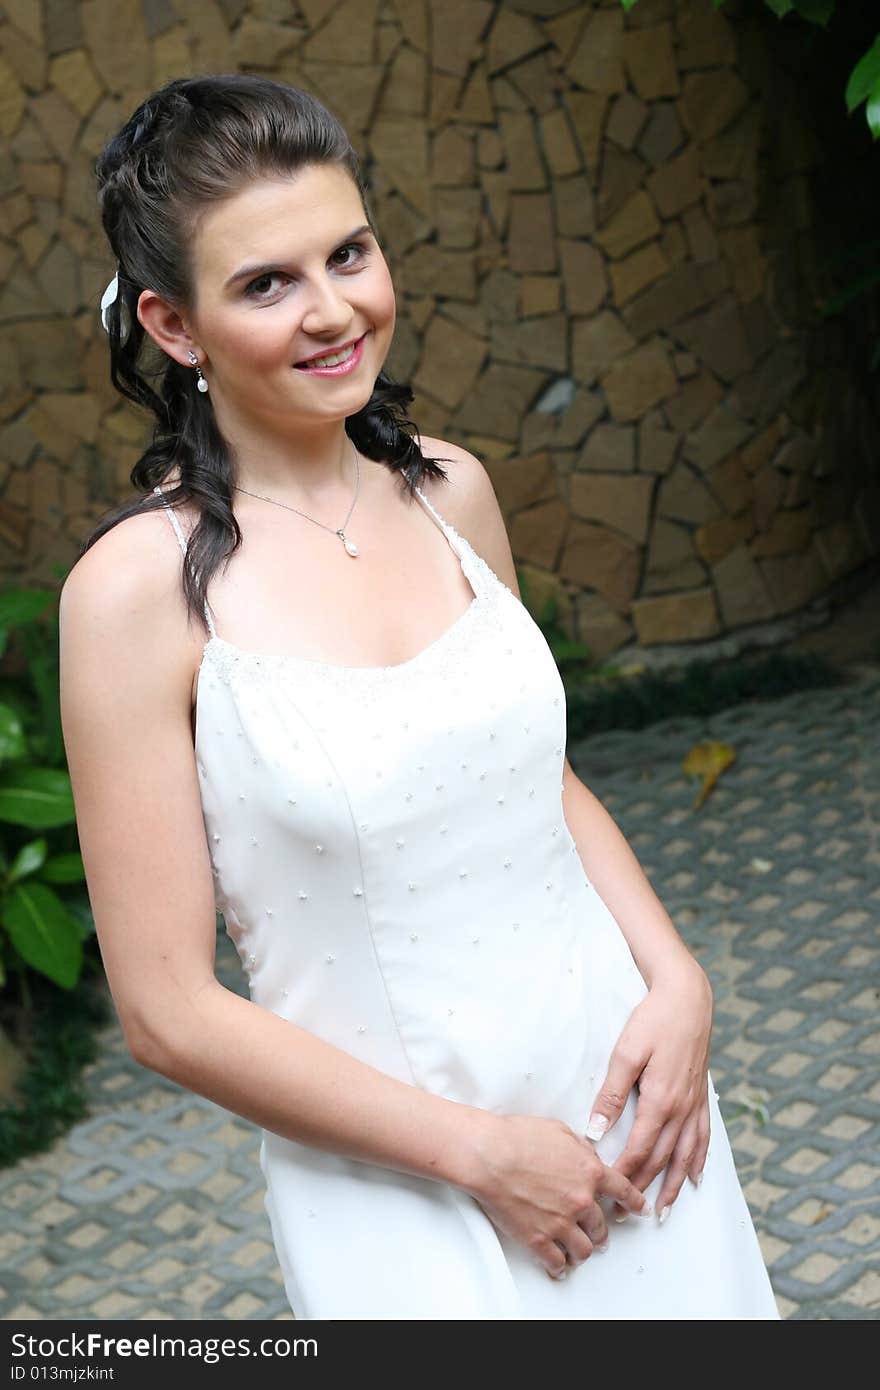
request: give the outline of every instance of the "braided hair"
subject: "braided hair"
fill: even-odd
[[[151,490],[177,468],[179,483],[164,494],[170,504],[194,502],[199,518],[189,538],[181,582],[188,614],[205,624],[204,603],[210,578],[241,543],[242,535],[232,508],[233,460],[207,398],[197,390],[193,371],[160,350],[136,316],[139,296],[146,287],[171,303],[187,305],[193,300],[192,230],[200,211],[209,203],[223,200],[255,178],[293,173],[306,165],[335,164],[347,170],[357,186],[369,225],[374,225],[357,156],[340,121],[315,96],[282,82],[256,74],[230,73],[173,79],[147,97],[103,148],[94,165],[103,227],[117,263],[118,293],[106,312],[112,383],[119,393],[154,415],[153,440],[130,471],[131,484],[143,495],[106,513],[80,549],[80,556],[120,520],[164,504]],[[346,433],[360,452],[400,475],[402,486],[411,492],[425,476],[447,477],[437,460],[425,457],[416,440],[417,428],[404,412],[413,398],[412,390],[380,371],[367,405],[345,420]]]

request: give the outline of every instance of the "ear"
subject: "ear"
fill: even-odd
[[[178,310],[152,290],[144,289],[140,295],[136,311],[138,319],[145,330],[163,351],[183,365],[192,366],[188,359],[188,352],[197,348]]]

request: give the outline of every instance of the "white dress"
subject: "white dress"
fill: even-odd
[[[564,688],[546,639],[522,603],[418,490],[419,499],[447,537],[475,596],[462,617],[412,659],[389,667],[344,667],[286,655],[247,653],[219,636],[206,603],[209,632],[198,677],[195,753],[218,904],[247,976],[252,1001],[402,1081],[487,1111],[558,1117],[582,1134],[612,1048],[646,986],[616,920],[588,879],[563,815],[561,791],[567,727]],[[263,1131],[260,1153],[269,1219],[291,1309],[298,1319],[776,1319],[780,1317],[710,1079],[711,1139],[701,1189],[686,1181],[666,1223],[635,1217],[609,1225],[610,1247],[555,1281],[524,1246],[499,1232],[474,1198],[452,1185],[341,1157]],[[621,1152],[635,1115],[635,1090],[618,1122],[596,1149],[608,1163]],[[651,1202],[659,1195],[662,1173],[646,1191]],[[180,521],[166,504],[183,550]]]

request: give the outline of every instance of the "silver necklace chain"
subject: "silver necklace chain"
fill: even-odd
[[[359,461],[356,447],[354,453],[356,473],[356,481],[354,497],[350,508],[342,527],[338,528],[329,527],[296,508],[250,491],[234,484],[234,488],[260,500],[266,501],[293,511],[325,529],[339,536],[347,553],[354,558],[359,554],[357,545],[346,537],[345,529],[351,516],[357,499],[359,487]]]

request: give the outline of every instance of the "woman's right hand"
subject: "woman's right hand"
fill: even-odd
[[[474,1196],[498,1228],[530,1249],[551,1276],[558,1279],[590,1257],[594,1249],[607,1249],[608,1233],[605,1213],[598,1200],[603,1195],[640,1217],[651,1216],[652,1210],[643,1193],[624,1176],[599,1158],[592,1143],[558,1119],[513,1114],[500,1116],[487,1112],[477,1112],[469,1180],[461,1185]]]

